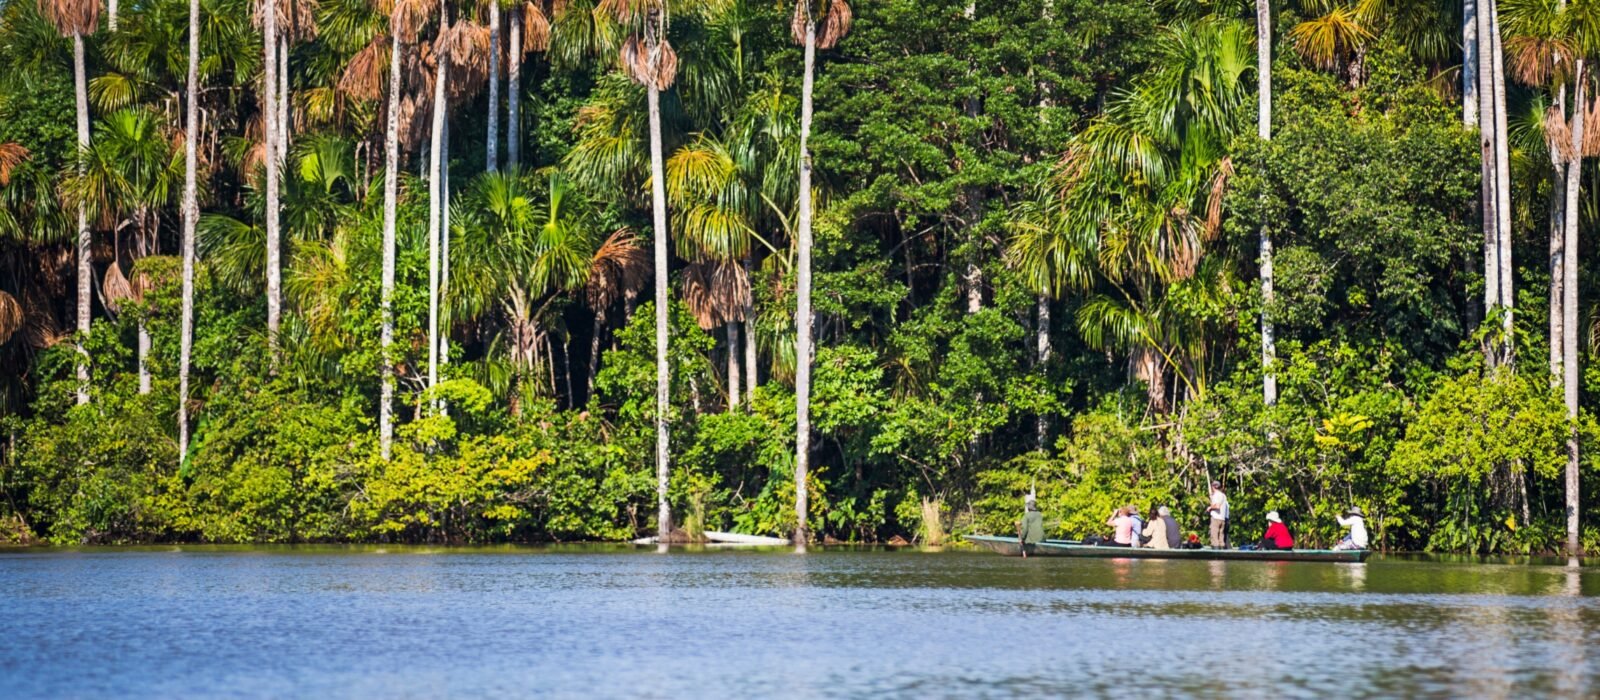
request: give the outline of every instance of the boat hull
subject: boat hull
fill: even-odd
[[[1017,537],[1009,537],[968,535],[963,539],[977,546],[1007,556],[1020,556],[1022,552],[1022,545]],[[1047,540],[1036,544],[1029,551],[1029,556],[1069,556],[1052,549],[1047,549],[1043,545],[1047,544],[1064,545],[1077,543],[1063,540]]]
[[[1299,561],[1361,563],[1371,555],[1370,550],[1247,550],[1225,549],[1165,549],[1106,547],[1055,540],[1048,540],[1035,545],[1030,555],[1060,557],[1136,559],[1242,560],[1247,561]],[[984,536],[966,536],[966,540],[991,551],[1010,556],[1020,555],[1020,544],[1016,538]]]

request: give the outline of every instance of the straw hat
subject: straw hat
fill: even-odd
[[[1359,506],[1352,506],[1344,513],[1347,515],[1351,515],[1360,517],[1364,517],[1364,514]]]
[[[1266,519],[1270,522],[1278,523],[1282,523],[1279,513],[1276,511],[1271,511],[1266,515]]]

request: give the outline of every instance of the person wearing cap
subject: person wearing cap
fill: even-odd
[[[1270,511],[1266,517],[1268,524],[1266,531],[1259,545],[1259,549],[1266,550],[1292,550],[1294,542],[1292,536],[1277,511]]]
[[[1170,549],[1173,542],[1177,541],[1176,528],[1176,521],[1171,518],[1169,509],[1163,505],[1157,511],[1158,517],[1151,519],[1141,532],[1144,538],[1144,547],[1156,549]]]
[[[1230,515],[1228,500],[1222,489],[1221,481],[1213,481],[1211,485],[1210,502],[1207,510],[1210,516],[1209,528],[1210,546],[1217,549],[1226,548],[1227,544],[1226,531],[1228,519]]]
[[[1335,550],[1366,550],[1369,544],[1368,534],[1364,522],[1364,514],[1358,506],[1351,506],[1343,516],[1338,516],[1337,521],[1341,528],[1349,528],[1351,532],[1332,548]]]
[[[1029,494],[1025,499],[1025,512],[1018,524],[1018,535],[1022,555],[1025,559],[1035,545],[1045,539],[1044,524],[1042,516],[1037,506],[1034,494]]]
[[[1144,528],[1144,521],[1140,515],[1139,509],[1134,505],[1129,505],[1127,508],[1128,517],[1132,520],[1130,535],[1130,546],[1136,548],[1144,546],[1143,540],[1141,534]]]

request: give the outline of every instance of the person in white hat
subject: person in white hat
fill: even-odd
[[[1294,543],[1293,538],[1277,511],[1272,511],[1267,514],[1268,525],[1258,549],[1267,550],[1292,550]]]
[[[1018,530],[1019,542],[1022,555],[1025,559],[1029,552],[1034,549],[1036,544],[1045,539],[1044,525],[1042,515],[1038,509],[1034,495],[1030,493],[1025,498],[1025,512],[1018,524]]]
[[[1368,535],[1364,522],[1364,515],[1359,506],[1351,506],[1343,516],[1337,516],[1337,522],[1343,528],[1350,528],[1350,533],[1334,546],[1334,550],[1364,550],[1368,548],[1369,542]]]

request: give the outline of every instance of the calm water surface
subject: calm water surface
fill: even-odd
[[[1600,690],[1600,570],[1378,559],[1366,564],[1015,559],[970,552],[862,551],[676,551],[663,555],[644,549],[243,549],[187,548],[0,552],[0,698],[137,696],[142,697],[906,697],[1113,696],[1592,697]]]

